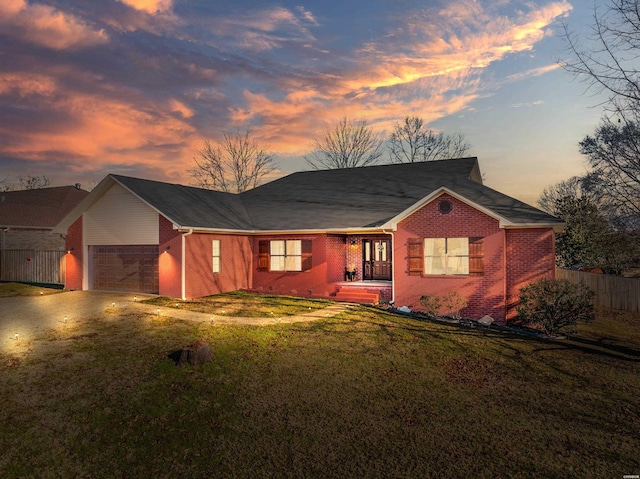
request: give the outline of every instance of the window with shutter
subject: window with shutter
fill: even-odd
[[[261,240],[259,243],[258,266],[258,271],[306,271],[312,268],[312,240]]]

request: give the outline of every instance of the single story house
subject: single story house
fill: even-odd
[[[309,297],[322,297],[366,302],[389,301],[398,306],[418,306],[421,295],[441,295],[455,290],[469,301],[462,314],[472,318],[487,314],[502,322],[513,315],[520,287],[542,277],[555,277],[555,231],[563,227],[561,220],[483,185],[477,158],[460,159],[335,170],[297,172],[240,194],[233,194],[110,174],[55,228],[67,234],[67,288],[152,292],[185,299],[242,289]]]

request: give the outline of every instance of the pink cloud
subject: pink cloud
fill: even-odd
[[[25,0],[4,0],[0,5],[0,32],[4,33],[30,43],[57,50],[77,49],[108,42],[110,37],[103,31],[94,29],[80,21],[75,16],[63,12],[49,6],[35,3],[29,3]]]
[[[156,14],[154,13],[170,10],[172,6],[172,0],[118,0],[121,2],[137,10],[145,11],[150,14]]]
[[[387,32],[382,40],[366,44],[353,60],[354,66],[338,74],[328,75],[313,88],[292,82],[281,85],[286,94],[284,99],[272,100],[263,94],[244,93],[246,105],[231,112],[231,119],[238,124],[258,123],[255,130],[280,151],[289,154],[301,154],[322,127],[335,122],[341,117],[364,118],[377,130],[389,132],[395,122],[407,115],[420,115],[427,123],[464,110],[483,93],[482,73],[485,68],[511,54],[532,50],[535,44],[544,38],[551,23],[571,10],[571,5],[565,1],[552,2],[543,7],[520,13],[511,18],[500,16],[479,2],[465,1],[447,4],[441,11],[425,10],[406,19],[402,30]],[[550,71],[551,66],[530,71],[527,75],[537,75]],[[296,129],[288,128],[295,123]]]

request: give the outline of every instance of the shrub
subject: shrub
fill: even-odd
[[[450,291],[441,296],[433,296],[425,295],[421,296],[420,301],[422,307],[421,311],[430,316],[448,316],[454,318],[460,318],[459,311],[467,305],[467,300],[456,291]]]
[[[422,306],[421,311],[430,316],[438,316],[441,305],[441,301],[440,297],[436,296],[423,295],[420,299],[420,302]]]
[[[465,298],[456,291],[450,291],[442,297],[442,303],[443,307],[447,309],[448,313],[445,315],[455,318],[459,318],[461,309],[467,306],[468,302],[466,298]]]
[[[520,289],[520,301],[517,307],[518,316],[524,324],[528,324],[539,327],[547,334],[551,335],[563,332],[574,332],[578,321],[590,321],[594,319],[594,310],[592,302],[595,293],[583,283],[575,284],[563,279],[555,280],[543,278]]]

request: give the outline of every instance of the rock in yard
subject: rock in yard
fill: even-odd
[[[479,319],[478,318],[478,323],[484,326],[485,326],[489,327],[494,321],[494,320],[491,316],[487,315],[486,315]]]
[[[213,361],[212,353],[209,344],[199,338],[198,340],[183,349],[179,359],[176,365],[181,366],[187,363],[195,366]]]

